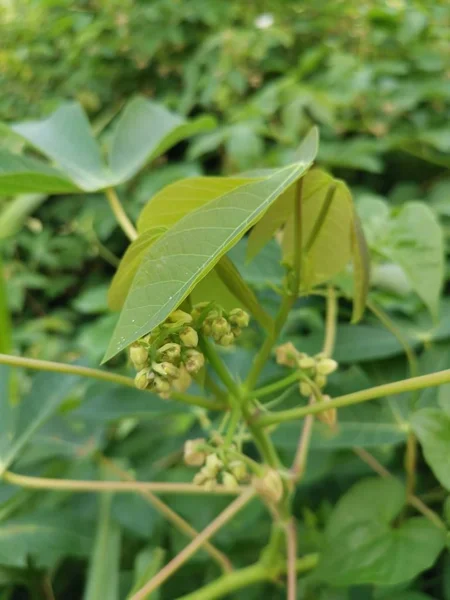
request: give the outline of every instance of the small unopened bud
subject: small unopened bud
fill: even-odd
[[[171,363],[167,361],[160,363],[152,362],[152,368],[154,372],[162,376],[171,379],[179,377],[179,369]]]
[[[198,335],[196,330],[191,327],[185,327],[180,333],[180,338],[183,344],[187,347],[196,347],[198,344]]]
[[[325,376],[330,374],[337,370],[338,364],[336,361],[330,358],[326,358],[319,361],[318,362],[316,367],[317,371],[318,374],[325,375]]]
[[[191,312],[191,315],[194,320],[198,319],[201,315],[205,309],[210,303],[211,302],[200,302],[202,303],[197,303],[193,308]]]
[[[214,338],[217,342],[223,335],[230,333],[231,329],[230,325],[224,317],[220,317],[213,320],[211,324],[212,332]]]
[[[239,482],[245,480],[247,477],[247,469],[245,463],[241,461],[233,461],[229,466],[230,471]]]
[[[154,376],[150,369],[146,368],[138,372],[135,377],[134,382],[136,387],[141,390],[145,390],[152,380]]]
[[[254,477],[252,481],[253,485],[258,493],[269,502],[276,504],[280,501],[283,495],[283,483],[280,474],[275,469],[268,469],[263,477]]]
[[[216,487],[217,486],[217,482],[216,480],[211,478],[212,479],[209,479],[204,483],[203,488],[207,491],[213,491]]]
[[[171,390],[171,387],[168,381],[162,378],[162,377],[156,376],[154,379],[153,384],[153,388],[157,394],[169,394]]]
[[[236,326],[232,326],[231,328],[231,332],[233,335],[235,339],[239,338],[242,333],[242,329],[241,328]]]
[[[312,389],[309,383],[302,381],[301,381],[299,385],[300,392],[302,396],[309,397],[312,393]]]
[[[304,353],[299,354],[298,365],[301,369],[310,369],[315,368],[316,364],[316,362],[314,358]]]
[[[187,359],[185,362],[185,366],[188,373],[193,374],[198,373],[205,363],[205,358],[202,353],[195,350],[190,350],[186,353]]]
[[[181,355],[181,345],[174,343],[167,343],[160,347],[157,352],[158,356],[167,360],[171,362],[176,362]]]
[[[337,412],[336,408],[331,408],[322,412],[316,414],[317,419],[330,426],[331,427],[335,427],[337,420]],[[325,402],[330,402],[332,398],[328,395],[323,395],[322,400]]]
[[[315,382],[319,388],[323,388],[326,385],[327,381],[327,377],[324,375],[318,374],[315,379]]]
[[[203,451],[198,449],[199,446],[205,443],[205,439],[201,438],[190,440],[186,441],[184,445],[184,461],[186,465],[193,466],[201,466],[204,464],[206,457],[206,453]]]
[[[239,484],[235,476],[230,473],[226,472],[224,472],[222,476],[222,480],[223,484],[227,489],[231,490],[235,490],[239,489]]]
[[[229,333],[224,335],[219,339],[217,341],[218,344],[225,347],[229,346],[233,344],[235,339],[233,333]]]
[[[208,479],[208,476],[203,472],[203,468],[200,472],[196,473],[196,474],[193,479],[193,483],[200,486],[206,483]]]
[[[138,370],[142,369],[146,364],[148,357],[148,352],[146,348],[139,344],[135,343],[130,346],[129,352],[130,358],[135,368]]]
[[[172,382],[172,386],[175,391],[182,393],[186,391],[190,386],[192,382],[192,378],[184,366],[180,366],[178,378],[174,379]]]
[[[169,315],[168,319],[170,322],[177,323],[181,323],[185,324],[189,323],[193,320],[191,315],[179,309]]]
[[[209,454],[206,459],[206,464],[203,470],[210,478],[216,477],[219,472],[223,466],[222,460],[215,454]]]
[[[278,364],[290,367],[294,367],[297,366],[297,362],[299,357],[299,353],[297,349],[296,349],[291,342],[288,342],[279,346],[275,349],[276,361]]]
[[[241,328],[244,328],[248,326],[250,318],[249,314],[240,308],[237,308],[232,310],[229,314],[229,321],[234,324]]]

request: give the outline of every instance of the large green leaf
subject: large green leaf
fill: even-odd
[[[336,180],[328,174],[315,168],[304,179],[302,193],[301,226],[302,260],[301,287],[306,290],[326,281],[344,270],[350,261],[352,254],[352,246],[351,242],[353,218],[352,198],[349,191],[343,182]],[[283,240],[283,248],[284,260],[287,264],[293,264],[294,248],[294,222],[291,218],[286,225]],[[335,190],[330,203],[329,190],[335,185]]]
[[[32,436],[57,409],[80,378],[79,376],[54,373],[41,373],[33,378],[31,392],[16,406],[11,406],[6,395],[0,398],[2,420],[0,424],[0,430],[2,442],[0,446],[0,474],[5,471],[14,460]]]
[[[425,458],[437,478],[446,489],[450,490],[450,414],[444,412],[438,409],[426,408],[415,413],[412,417],[411,425],[422,446]]]
[[[27,559],[32,558],[34,564],[39,567],[53,567],[55,563],[69,556],[84,557],[88,554],[91,540],[89,535],[80,530],[80,525],[77,521],[73,521],[69,515],[55,514],[54,512],[41,514],[36,513],[31,516],[14,519],[0,524],[0,564],[24,568],[29,564]]]
[[[26,156],[11,154],[5,150],[0,150],[0,196],[10,196],[14,195],[38,192],[49,193],[67,193],[77,191],[77,187],[62,173],[40,161]]]
[[[318,567],[317,576],[321,579],[338,586],[371,584],[393,585],[408,581],[423,571],[431,567],[444,547],[446,536],[445,532],[423,517],[409,519],[394,527],[392,523],[403,507],[406,497],[405,489],[396,480],[371,479],[358,483],[341,498],[332,514],[326,529],[325,542]]]
[[[265,179],[252,181],[225,194],[219,184],[216,198],[203,207],[185,216],[151,246],[141,262],[104,359],[108,360],[131,343],[157,326],[183,301],[198,281],[204,277],[230,248],[236,243],[278,196],[304,174],[310,164],[298,163],[281,169]]]
[[[141,97],[136,97],[127,104],[118,121],[112,141],[109,156],[110,167],[113,174],[114,184],[118,184],[134,176],[145,163],[153,160],[179,141],[215,127],[215,120],[210,117],[200,117],[191,121],[187,121],[179,116],[167,110],[161,105]]]
[[[67,103],[58,109],[46,119],[15,124],[12,129],[45,155],[54,161],[82,190],[89,191],[100,189],[108,185],[111,178],[103,162],[97,143],[92,135],[89,122],[81,106],[76,103]]]
[[[103,598],[110,600],[119,600],[119,581],[120,559],[121,535],[120,528],[111,518],[111,501],[112,497],[109,495],[103,495],[100,499],[100,510],[95,541],[90,562],[87,582],[85,591],[83,596],[83,600],[96,600]]]

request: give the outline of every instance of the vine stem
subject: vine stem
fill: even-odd
[[[195,538],[199,533],[195,528],[159,498],[148,490],[142,490],[137,492],[145,499],[161,514],[181,531],[191,538]],[[228,557],[219,550],[210,542],[206,541],[203,547],[206,552],[208,552],[212,559],[216,561],[225,573],[229,573],[234,570]],[[103,456],[99,456],[99,462],[106,468],[123,480],[130,481],[135,481],[132,475],[118,466],[113,461]]]
[[[255,490],[249,489],[243,493],[234,501],[215,519],[187,546],[162,569],[153,577],[135,594],[129,600],[145,600],[154,591],[158,588],[177,570],[209,539],[216,533],[252,499],[255,497]]]
[[[269,414],[258,415],[253,418],[260,426],[267,426],[279,423],[287,422],[303,418],[309,414],[317,414],[326,410],[335,408],[339,408],[387,396],[445,384],[450,382],[450,368],[439,372],[399,381],[374,387],[338,397],[328,402],[323,401],[310,405]]]
[[[163,494],[170,493],[194,495],[208,495],[212,493],[224,495],[234,495],[242,493],[249,488],[241,487],[236,490],[231,490],[222,485],[218,485],[212,490],[206,490],[200,486],[194,484],[186,483],[150,482],[132,481],[117,481],[71,480],[28,476],[17,474],[10,471],[5,471],[0,478],[6,482],[16,486],[31,489],[52,490],[78,492],[138,492],[149,491]]]
[[[286,532],[287,567],[287,600],[297,600],[297,579],[296,566],[297,544],[297,535],[295,519],[292,517],[287,525]]]
[[[257,389],[251,393],[251,398],[260,398],[285,388],[302,378],[302,373],[299,371],[295,371],[297,372],[292,373],[286,377],[271,384],[262,387]]]
[[[270,570],[261,562],[236,571],[228,575],[224,575],[211,583],[198,590],[177,599],[178,600],[215,600],[231,594],[238,590],[256,583],[272,581],[285,571],[284,567],[276,568],[272,565]],[[297,574],[307,572],[315,568],[318,562],[318,554],[310,554],[296,560],[295,565],[295,570]]]
[[[133,378],[107,371],[76,365],[16,356],[4,354],[0,354],[0,364],[4,364],[17,367],[22,367],[35,370],[55,372],[63,374],[72,374],[118,384],[136,389]],[[224,410],[227,408],[225,404],[217,401],[208,400],[207,398],[177,392],[173,392],[171,396],[173,399],[186,404],[203,407],[209,410]]]
[[[130,241],[134,241],[138,236],[138,234],[134,226],[128,217],[122,205],[116,192],[113,188],[110,187],[105,189],[105,194],[112,210],[118,223]]]

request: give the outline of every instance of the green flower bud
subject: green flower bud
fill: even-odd
[[[153,371],[158,374],[169,379],[173,379],[179,377],[179,369],[170,362],[165,361],[161,363],[152,362],[152,367]]]
[[[145,390],[154,378],[154,375],[149,368],[145,368],[138,372],[135,377],[134,382],[136,387],[141,390]]]
[[[157,356],[173,363],[179,359],[181,355],[181,345],[174,343],[167,343],[160,347],[157,351]]]
[[[202,326],[202,330],[204,335],[207,336],[211,336],[212,334],[212,328],[210,323],[206,321],[205,321]]]
[[[209,454],[206,459],[206,464],[203,470],[210,478],[215,478],[223,466],[222,460],[215,454]]]
[[[183,344],[187,347],[196,347],[198,344],[198,335],[196,330],[188,326],[183,329],[180,333],[180,338]]]
[[[239,338],[242,333],[242,329],[239,327],[233,325],[231,328],[231,332],[233,335],[235,339]]]
[[[190,386],[192,382],[192,379],[186,368],[183,365],[179,367],[179,374],[177,378],[172,381],[172,386],[175,391],[182,393],[186,391]]]
[[[315,382],[319,388],[323,388],[326,385],[327,381],[327,377],[324,375],[318,374],[315,379]]]
[[[212,309],[207,315],[205,320],[211,322],[215,319],[220,318],[221,315],[220,314],[218,310],[214,309]]]
[[[210,303],[211,302],[201,302],[196,304],[193,308],[191,312],[191,315],[194,320],[197,320],[201,315],[205,309]]]
[[[337,420],[337,412],[336,408],[331,408],[322,412],[321,412],[316,415],[317,419],[328,425],[330,427],[335,427]],[[332,398],[328,395],[323,395],[321,399],[325,402],[330,402]]]
[[[231,332],[229,333],[224,335],[218,340],[217,341],[218,344],[225,347],[229,346],[233,344],[235,339],[233,334]]]
[[[186,324],[192,322],[193,319],[191,315],[179,309],[169,315],[168,320],[169,321],[175,323],[179,323]]]
[[[204,464],[206,457],[206,453],[198,449],[199,446],[205,443],[205,438],[197,438],[199,439],[190,440],[186,441],[184,445],[184,461],[186,465],[193,466],[201,466]]]
[[[143,369],[146,364],[148,357],[148,350],[138,343],[135,343],[130,346],[129,350],[129,354],[131,361],[136,369],[137,370]]]
[[[231,330],[230,324],[228,322],[224,317],[220,317],[213,320],[211,324],[212,332],[214,338],[217,342],[223,335],[229,334]]]
[[[302,369],[311,369],[316,367],[316,362],[314,358],[304,353],[299,354],[298,362],[298,366]]]
[[[241,328],[248,327],[250,318],[249,314],[240,308],[237,308],[232,310],[229,314],[229,321],[234,324]]]
[[[193,483],[200,486],[205,484],[208,480],[208,476],[203,472],[203,469],[195,475],[193,479]]]
[[[316,369],[317,369],[317,373],[321,375],[328,375],[337,370],[338,364],[336,361],[330,358],[325,358],[319,361],[318,361]]]
[[[247,474],[247,469],[245,463],[241,461],[233,461],[229,466],[230,471],[239,482],[244,480],[247,478],[248,472]]]
[[[235,490],[239,489],[239,484],[237,480],[231,473],[225,472],[224,472],[222,476],[222,480],[223,484],[227,489],[231,490]]]
[[[161,377],[157,376],[155,376],[153,383],[153,389],[154,389],[156,393],[165,395],[170,394],[171,388],[169,382]]]
[[[212,491],[216,488],[217,484],[217,481],[214,479],[209,479],[204,483],[203,488],[207,491]]]
[[[312,393],[312,389],[309,383],[302,381],[301,381],[299,385],[300,392],[302,396],[309,397]]]
[[[190,374],[194,374],[198,373],[205,363],[205,358],[202,353],[195,350],[189,350],[186,354],[187,360],[185,360],[185,365],[186,369]]]
[[[282,499],[283,493],[283,483],[280,474],[275,469],[268,469],[263,477],[253,477],[252,483],[257,492],[270,503],[276,504]]]

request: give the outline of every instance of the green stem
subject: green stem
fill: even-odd
[[[134,379],[129,377],[117,374],[112,372],[75,365],[8,355],[4,354],[0,354],[0,364],[5,364],[17,367],[22,367],[35,370],[55,372],[63,374],[72,374],[84,377],[91,378],[129,387],[135,388]],[[209,400],[200,396],[194,396],[177,392],[173,392],[171,397],[180,402],[191,405],[198,406],[211,410],[225,410],[227,406],[222,403]]]
[[[115,190],[112,188],[106,188],[104,191],[109,203],[118,223],[130,241],[134,241],[138,236],[138,234],[134,226],[126,214],[124,209]]]
[[[231,410],[231,416],[228,425],[227,431],[224,442],[224,450],[228,449],[233,441],[235,433],[240,421],[241,417],[241,408],[239,404],[235,403]]]
[[[219,377],[230,392],[237,399],[241,397],[241,392],[237,384],[232,377],[227,368],[221,359],[216,350],[208,340],[201,336],[200,342],[200,346],[208,361]]]
[[[261,426],[253,421],[252,420],[250,411],[248,407],[244,405],[242,408],[243,415],[247,422],[248,427],[253,437],[253,440],[256,445],[261,456],[265,462],[273,468],[277,469],[281,466],[281,462],[270,438]]]
[[[312,405],[296,408],[271,414],[266,414],[256,417],[256,421],[259,425],[264,426],[301,419],[309,414],[316,414],[330,409],[343,407],[387,396],[450,383],[450,369],[435,373],[399,381],[378,386],[350,394],[344,395],[327,402],[319,402]]]
[[[326,356],[331,357],[333,353],[335,344],[337,323],[337,299],[335,289],[331,286],[329,286],[327,292],[327,308],[326,313],[325,336],[323,347],[323,351]]]
[[[256,564],[239,570],[227,575],[221,577],[197,591],[183,596],[176,600],[214,600],[225,596],[245,587],[262,582],[276,580],[276,577],[284,573],[284,569],[278,569],[274,576],[273,570],[268,570],[263,564],[257,563]],[[310,554],[296,560],[295,566],[297,574],[305,573],[315,568],[318,562],[318,554]]]
[[[268,359],[273,346],[277,339],[289,313],[295,301],[295,296],[293,296],[286,294],[283,298],[278,315],[275,320],[274,327],[272,334],[267,336],[260,350],[256,356],[246,382],[245,385],[246,390],[251,391],[255,386],[259,376]]]
[[[297,371],[292,373],[286,377],[271,384],[262,387],[257,389],[251,393],[251,398],[260,398],[278,391],[287,387],[296,382],[303,377],[301,371]]]

